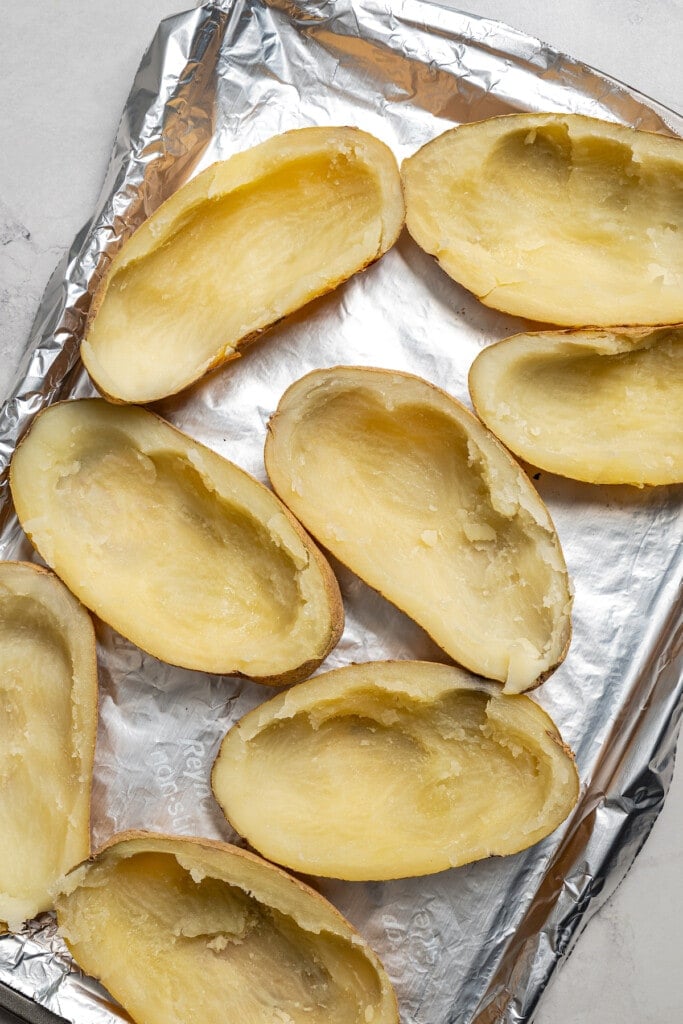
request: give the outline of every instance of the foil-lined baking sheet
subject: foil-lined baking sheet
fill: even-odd
[[[294,126],[354,124],[382,138],[400,159],[452,124],[517,110],[553,110],[585,113],[661,132],[683,133],[683,118],[588,68],[507,27],[419,0],[236,0],[232,3],[208,3],[163,22],[141,65],[125,109],[99,205],[51,281],[39,311],[16,390],[0,413],[0,555],[4,558],[34,558],[12,512],[5,472],[17,441],[39,408],[57,399],[95,393],[78,361],[78,345],[93,288],[121,241],[181,183],[209,164]],[[361,931],[383,960],[396,986],[403,1024],[514,1024],[529,1020],[554,970],[593,913],[622,879],[653,824],[670,781],[681,705],[681,488],[590,487],[541,473],[533,477],[556,522],[576,591],[573,641],[567,660],[533,696],[551,715],[576,754],[583,787],[579,807],[563,827],[529,851],[428,877],[371,884],[320,882],[319,887]],[[404,233],[395,248],[371,268],[275,328],[237,360],[184,393],[154,407],[173,423],[265,481],[262,453],[267,421],[288,384],[315,367],[354,363],[413,371],[468,402],[465,376],[480,347],[525,328],[528,322],[487,309],[447,277]],[[209,768],[228,725],[271,693],[254,683],[175,669],[156,661],[99,623],[101,707],[93,798],[93,845],[124,829],[141,828],[234,839],[209,791]],[[44,915],[18,935],[0,937],[0,981],[76,1024],[128,1019],[96,984],[78,974],[56,933],[51,915]],[[420,629],[338,565],[348,619],[342,641],[322,668],[387,657],[445,659]]]

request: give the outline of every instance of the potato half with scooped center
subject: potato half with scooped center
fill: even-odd
[[[348,923],[323,897],[277,868],[240,849],[209,840],[131,833],[118,836],[91,861],[72,871],[56,904],[59,927],[78,965],[101,981],[139,1024],[354,1024],[398,1024],[396,1001],[388,977],[374,953]]]
[[[405,217],[399,170],[391,150],[373,136],[352,127],[318,127],[293,130],[210,167],[167,200],[123,245],[94,299],[81,351],[84,364],[104,395],[116,401],[145,403],[178,392],[227,359],[260,332],[378,259],[396,241]]]
[[[314,371],[287,389],[270,423],[265,453],[267,470],[276,492],[312,534],[343,563],[420,624],[455,661],[487,678],[504,681],[508,691],[521,691],[537,685],[565,656],[570,636],[571,594],[563,553],[548,511],[523,471],[491,433],[455,399],[418,377],[385,370],[351,367]]]
[[[547,714],[528,697],[503,695],[499,685],[475,678],[452,666],[402,661],[353,665],[321,675],[280,695],[244,716],[226,735],[212,773],[213,790],[231,824],[263,855],[294,870],[350,880],[378,880],[432,873],[488,856],[516,853],[548,835],[566,818],[578,798],[578,778],[573,758]]]
[[[247,675],[263,683],[282,684],[308,676],[338,641],[344,620],[339,589],[329,565],[295,520],[271,492],[237,466],[194,441],[148,411],[134,407],[117,407],[96,399],[62,403],[42,411],[17,450],[11,465],[10,486],[21,525],[40,553],[85,605],[142,649],[169,663],[206,672]]]
[[[52,907],[51,891],[65,873],[90,853],[90,793],[97,724],[97,672],[94,628],[87,612],[57,578],[42,568],[28,563],[2,562],[0,566],[0,920],[17,932],[24,921]]]
[[[520,334],[487,347],[477,356],[470,370],[469,383],[473,403],[481,419],[511,450],[533,465],[563,476],[592,483],[649,485],[683,482],[683,324],[669,328],[618,329]]]
[[[667,324],[683,321],[683,141],[577,115],[544,113],[508,115],[454,128],[428,143],[402,164],[407,228],[418,245],[437,258],[444,271],[494,309],[560,325]]]

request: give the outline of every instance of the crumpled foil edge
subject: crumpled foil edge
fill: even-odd
[[[13,395],[0,414],[0,496],[2,503],[3,554],[20,546],[21,531],[13,518],[7,490],[7,466],[20,436],[38,410],[70,391],[79,371],[78,345],[94,284],[123,238],[189,174],[211,136],[212,125],[201,105],[193,103],[193,92],[204,93],[225,35],[246,4],[208,3],[163,22],[139,68],[118,131],[112,157],[95,213],[79,234],[50,281],[29,339]],[[671,778],[683,701],[682,606],[679,602],[637,682],[636,698],[642,710],[637,719],[605,741],[611,750],[578,808],[558,852],[549,865],[539,895],[487,983],[472,1024],[516,1024],[529,1021],[558,964],[571,951],[586,924],[623,879],[645,841],[662,806]],[[420,0],[397,4],[405,24],[429,25],[431,16],[449,38],[478,36],[494,47],[499,36],[508,39],[514,31],[485,20],[440,8]],[[581,66],[517,32],[523,62],[547,60],[554,75],[569,85]],[[638,95],[603,75],[614,118]],[[183,74],[172,78],[165,74],[164,55],[171,41],[183,50]],[[681,118],[675,113],[642,97],[664,129],[681,128]],[[44,997],[44,1004],[60,1012],[59,992],[55,989]],[[293,4],[273,5],[288,9],[292,17],[312,15]],[[627,756],[636,738],[642,755],[637,764]],[[98,989],[86,985],[84,1006]],[[354,20],[354,6],[350,3],[341,13]],[[331,8],[327,2],[318,5],[320,18]]]

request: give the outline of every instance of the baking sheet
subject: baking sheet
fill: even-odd
[[[624,875],[655,819],[670,779],[681,700],[680,589],[681,487],[647,490],[579,485],[543,473],[535,482],[558,527],[576,591],[573,643],[567,660],[536,694],[576,753],[584,791],[577,811],[564,827],[530,851],[421,879],[369,884],[321,882],[319,887],[356,925],[381,956],[395,983],[404,1024],[436,1024],[528,1021],[553,971],[588,919]],[[162,23],[133,84],[98,207],[51,282],[38,314],[16,392],[0,413],[0,468],[5,470],[18,438],[40,407],[58,398],[94,393],[76,355],[93,285],[126,235],[186,178],[214,161],[289,128],[312,124],[356,124],[383,139],[400,159],[452,124],[516,110],[554,110],[586,113],[655,130],[683,132],[683,118],[512,29],[428,3],[367,0],[291,4],[278,1],[204,5]],[[481,346],[529,326],[526,321],[488,310],[447,277],[406,236],[375,266],[277,327],[239,360],[178,397],[154,406],[167,419],[264,480],[262,453],[266,422],[287,384],[315,367],[354,362],[420,373],[467,403],[466,371]],[[93,842],[98,845],[116,831],[138,827],[234,839],[210,793],[207,772],[228,724],[269,695],[260,685],[169,668],[99,625],[101,713],[93,803]],[[121,1020],[121,1014],[99,987],[75,972],[47,914],[19,935],[0,938],[0,980],[75,1023]],[[421,630],[338,565],[348,617],[344,637],[323,668],[388,656],[444,659]],[[31,557],[31,550],[13,517],[3,476],[0,553],[5,558]]]

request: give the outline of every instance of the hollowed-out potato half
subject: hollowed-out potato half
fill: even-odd
[[[124,243],[94,299],[81,354],[91,376],[104,395],[122,402],[148,402],[179,391],[228,358],[254,336],[379,258],[395,242],[405,218],[399,170],[392,152],[377,139],[355,128],[305,128],[286,133],[211,167],[172,196]]]
[[[456,400],[420,378],[384,370],[340,367],[313,372],[293,385],[284,395],[269,427],[265,464],[276,492],[320,542],[358,575],[418,622],[455,661],[488,678],[504,681],[509,691],[520,691],[536,685],[564,656],[569,642],[571,598],[563,554],[549,514],[524,473],[494,437]]]
[[[285,683],[309,675],[336,643],[342,627],[341,597],[331,569],[305,533],[271,492],[239,468],[141,408],[113,406],[98,399],[61,403],[42,412],[17,450],[11,466],[11,488],[20,523],[40,553],[85,605],[141,648],[170,663],[207,672],[244,674],[267,683]]]
[[[515,453],[540,468],[581,481],[612,484],[665,484],[683,481],[683,324],[671,328],[565,332],[513,336],[483,350],[471,366],[469,381],[473,403],[482,420]]]
[[[418,244],[437,258],[444,271],[479,297],[486,305],[522,316],[563,325],[665,324],[683,321],[683,142],[578,115],[556,114],[514,114],[455,128],[428,143],[402,165],[408,230]]]
[[[214,792],[232,826],[265,856],[295,870],[350,880],[376,880],[433,873],[495,854],[511,854],[532,845],[553,831],[566,817],[578,798],[578,777],[572,757],[548,716],[527,696],[502,694],[500,686],[471,676],[454,667],[405,661],[354,665],[325,674],[280,695],[246,715],[226,735],[211,776]]]
[[[129,832],[70,874],[56,905],[60,931],[79,966],[102,982],[138,1024],[367,1024],[398,1024],[396,1001],[388,979],[378,959],[344,919],[322,896],[255,856],[223,843]]]
[[[94,628],[87,612],[54,575],[29,563],[1,562],[0,567],[0,921],[16,932],[23,922],[52,907],[51,889],[66,872],[90,853],[90,792],[97,722],[97,675]]]

